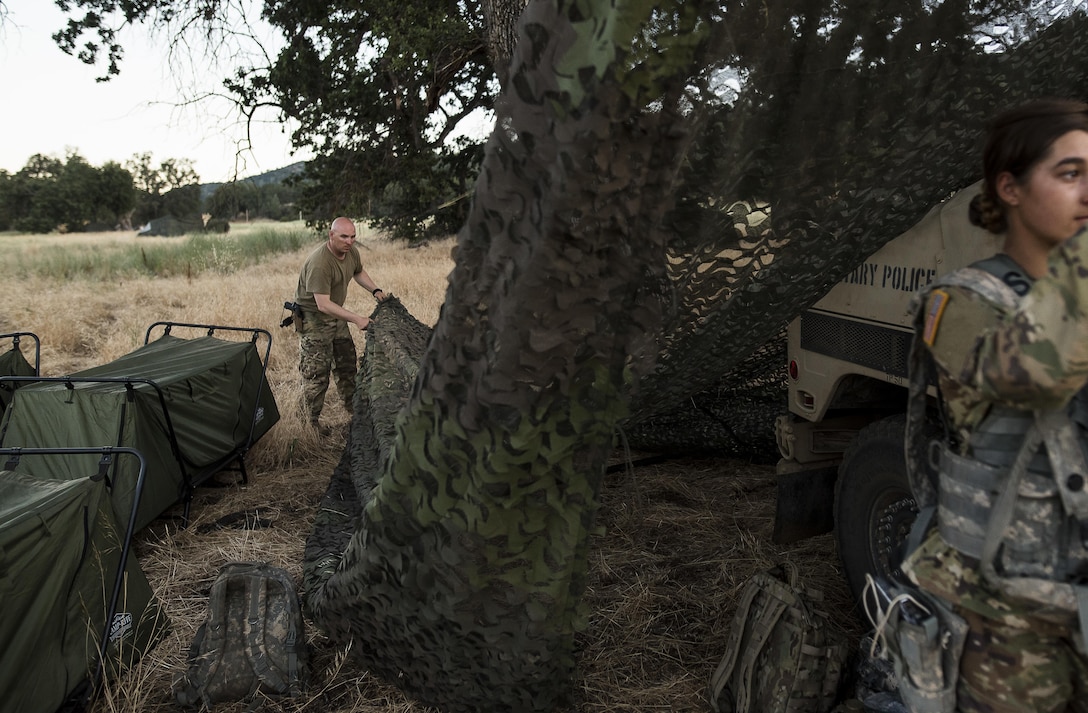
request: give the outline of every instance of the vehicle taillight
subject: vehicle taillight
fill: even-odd
[[[788,367],[788,372],[790,377],[795,380],[798,378],[799,368],[796,360],[791,360]]]

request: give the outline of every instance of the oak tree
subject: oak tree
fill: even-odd
[[[223,83],[247,117],[262,107],[272,106],[297,126],[292,136],[293,145],[311,149],[315,157],[308,166],[301,207],[320,221],[341,213],[369,217],[398,236],[413,238],[455,232],[464,219],[498,85],[496,69],[507,63],[513,46],[514,26],[526,0],[490,0],[483,4],[458,0],[396,0],[312,2],[268,0],[260,15],[282,37],[282,46],[261,66],[242,65]],[[69,15],[68,24],[54,35],[60,48],[84,62],[104,66],[103,80],[123,71],[122,33],[126,26],[144,23],[176,38],[199,32],[213,45],[231,37],[232,26],[245,24],[244,5],[214,0],[148,0],[138,3],[118,3],[114,0],[60,0],[59,4]]]

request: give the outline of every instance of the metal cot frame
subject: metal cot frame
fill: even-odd
[[[244,459],[254,440],[255,417],[263,392],[267,385],[267,371],[272,339],[269,331],[264,329],[194,323],[161,321],[151,324],[145,332],[144,345],[149,344],[154,331],[160,327],[163,331],[163,336],[171,334],[172,329],[179,328],[206,330],[206,336],[215,336],[216,332],[248,333],[255,348],[262,337],[266,341],[261,363],[261,378],[250,413],[250,427],[246,440],[219,459],[195,472],[186,466],[184,455],[179,447],[176,433],[162,388],[154,380],[132,377],[85,377],[73,376],[51,377],[34,376],[30,377],[0,376],[0,382],[53,382],[62,383],[72,391],[76,383],[123,383],[131,401],[136,384],[146,384],[155,391],[162,411],[171,452],[178,465],[183,478],[183,493],[177,502],[184,502],[183,522],[187,527],[194,490],[232,463],[237,463],[236,470],[241,473],[242,483],[249,483]],[[0,447],[3,447],[4,432],[0,430]],[[117,433],[118,442],[124,435]]]
[[[17,448],[0,448],[0,455],[6,455],[3,470],[15,471],[22,456],[46,455],[101,454],[97,475],[91,477],[106,478],[118,455],[132,455],[140,462],[133,503],[123,536],[119,561],[108,603],[106,620],[103,628],[93,675],[84,686],[77,686],[70,695],[79,710],[83,710],[99,689],[104,673],[105,660],[111,637],[111,629],[119,602],[137,519],[137,514],[146,476],[146,462],[139,450],[123,447]]]

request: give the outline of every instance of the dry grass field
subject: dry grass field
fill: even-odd
[[[105,250],[134,241],[164,240],[119,233],[94,236],[0,236],[0,249],[6,257],[0,269],[8,295],[0,315],[0,332],[32,331],[42,339],[42,375],[59,376],[116,359],[142,344],[147,325],[162,320],[265,328],[274,335],[267,376],[282,415],[280,421],[248,454],[249,485],[198,489],[189,528],[180,528],[179,507],[139,534],[135,552],[171,620],[171,632],[133,669],[109,685],[93,706],[95,712],[177,711],[170,689],[172,677],[184,667],[189,644],[205,613],[207,590],[219,566],[230,560],[269,560],[300,578],[302,551],[314,512],[343,446],[342,435],[320,436],[304,424],[298,408],[297,345],[292,330],[279,328],[284,300],[291,299],[305,250],[272,256],[243,271],[110,282],[48,279],[11,274],[11,255],[36,251]],[[693,458],[619,469],[607,477],[602,494],[601,533],[592,545],[588,628],[579,638],[579,667],[569,712],[707,711],[706,684],[722,653],[738,593],[750,574],[785,559],[799,564],[806,582],[823,589],[837,625],[855,638],[860,632],[830,535],[783,547],[771,543],[775,490],[773,467],[721,459]],[[429,710],[386,683],[373,678],[307,622],[313,658],[308,691],[300,700],[266,702],[264,710],[346,713],[411,712]],[[445,292],[453,239],[411,249],[364,232],[359,242],[369,274],[424,323],[435,323]],[[226,516],[241,512],[257,515],[265,527],[238,530]],[[373,299],[362,290],[352,288],[347,307],[369,314]],[[350,416],[330,397],[324,418],[335,425],[345,424]],[[215,710],[248,711],[240,704]],[[360,350],[366,336],[355,334]]]

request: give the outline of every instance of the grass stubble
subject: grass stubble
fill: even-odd
[[[174,508],[138,535],[133,549],[171,623],[170,632],[139,663],[108,684],[93,704],[92,713],[128,713],[177,710],[170,688],[173,677],[185,667],[189,644],[206,613],[208,588],[222,563],[263,559],[282,567],[300,582],[303,549],[315,511],[343,447],[342,430],[351,417],[330,397],[323,416],[335,435],[322,437],[307,426],[300,413],[296,339],[292,330],[279,328],[283,302],[292,298],[301,261],[322,239],[311,237],[303,247],[265,256],[249,256],[228,270],[206,262],[199,271],[176,270],[168,276],[114,276],[106,278],[74,278],[26,268],[53,251],[92,249],[105,254],[160,247],[128,232],[86,236],[0,236],[0,248],[6,255],[0,274],[8,289],[7,305],[0,312],[0,332],[31,331],[40,336],[42,375],[58,376],[112,361],[141,345],[148,325],[164,321],[264,328],[273,335],[267,375],[282,418],[246,455],[249,484],[200,488],[194,498],[189,528],[180,527],[181,507]],[[578,667],[569,712],[708,711],[705,687],[724,649],[739,593],[749,576],[786,559],[798,565],[805,582],[823,590],[834,624],[855,640],[861,633],[830,534],[787,546],[771,543],[775,493],[773,467],[721,458],[692,457],[621,469],[607,476],[601,492],[600,531],[592,543],[586,602],[589,626],[578,637]],[[413,713],[431,710],[371,675],[343,647],[332,644],[311,622],[306,623],[312,658],[308,691],[300,699],[265,702],[263,710],[344,713]],[[362,230],[358,241],[368,273],[422,322],[434,325],[445,296],[453,238],[410,248]],[[271,524],[257,530],[218,525],[221,518],[242,511]],[[347,307],[368,314],[373,298],[351,287]],[[242,712],[246,705],[218,705],[216,711]],[[354,332],[360,352],[366,336]],[[621,464],[629,458],[618,451],[614,461]],[[245,236],[246,226],[229,234]]]

